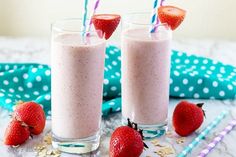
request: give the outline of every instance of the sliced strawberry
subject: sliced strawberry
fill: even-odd
[[[18,120],[19,121],[23,122],[29,126],[30,128],[30,132],[35,135],[36,135],[40,134],[43,130],[45,126],[46,120],[45,114],[41,106],[38,104],[34,102],[26,102],[18,105],[17,106],[13,114],[14,119]]]
[[[172,30],[174,30],[181,24],[185,17],[186,13],[186,11],[182,9],[172,6],[162,6],[158,8],[158,16],[160,20],[162,23],[166,23],[170,26]]]
[[[12,121],[11,121],[7,128],[5,132],[4,139],[4,144],[6,145],[10,145],[15,146],[19,145],[23,143],[29,138],[30,134],[29,128],[21,123],[21,122],[14,120]]]
[[[102,31],[102,33],[106,40],[110,38],[113,33],[116,29],[120,22],[121,17],[120,15],[110,14],[97,14],[92,17],[92,21],[94,25],[96,30],[101,31]]]

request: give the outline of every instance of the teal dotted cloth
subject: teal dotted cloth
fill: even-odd
[[[50,84],[51,74],[49,66],[45,65],[33,64],[0,64],[0,106],[1,106],[9,110],[12,110],[17,102],[21,100],[24,101],[34,101],[42,105],[47,112],[50,111],[51,98],[50,95]]]
[[[194,55],[189,55],[182,52],[174,51],[172,52],[171,67],[170,90],[170,95],[174,97],[186,98],[217,99],[234,99],[236,94],[236,68],[230,65],[226,65],[220,62],[209,59],[202,57],[198,57]]]
[[[220,62],[218,62],[202,57],[198,57],[194,55],[188,55],[184,52],[172,51],[171,67],[170,90],[170,96],[180,98],[192,98],[215,99],[234,99],[236,94],[236,68],[230,65],[226,65]],[[0,106],[1,106],[9,110],[14,110],[15,103],[21,100],[24,101],[34,101],[42,105],[46,113],[50,115],[51,103],[50,88],[51,76],[50,67],[46,65],[36,64],[0,64]],[[104,86],[102,111],[104,116],[105,116],[112,112],[117,112],[121,110],[121,79],[120,65],[121,67],[120,49],[114,46],[108,46],[106,50],[106,59],[104,79]]]

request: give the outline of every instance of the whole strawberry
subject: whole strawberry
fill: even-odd
[[[36,135],[40,134],[43,130],[45,126],[46,119],[45,114],[41,106],[38,104],[34,102],[26,102],[18,105],[17,106],[13,114],[13,118],[19,121],[24,122],[27,126],[28,124],[31,133],[35,135]]]
[[[112,134],[110,142],[110,157],[139,157],[143,151],[144,147],[148,148],[147,147],[145,143],[143,143],[143,139],[142,130],[138,130],[137,128],[137,124],[133,123],[131,123],[128,119],[128,126],[122,126],[117,128]]]
[[[185,101],[181,101],[176,107],[173,114],[173,118],[172,120],[173,126],[177,134],[178,134],[181,136],[187,136],[189,135],[200,127],[203,122],[205,113],[204,112],[203,108],[202,110],[203,103],[195,104]]]
[[[15,146],[19,145],[23,143],[29,138],[30,134],[29,128],[27,126],[20,122],[16,120],[12,120],[14,121],[11,121],[7,128],[5,132],[4,139],[4,144],[8,145],[12,145]]]

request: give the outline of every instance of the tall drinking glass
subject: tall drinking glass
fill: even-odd
[[[89,36],[83,37],[81,32],[82,20],[78,19],[69,19],[56,22],[52,27],[51,51],[52,77],[52,120],[53,146],[64,152],[81,154],[90,152],[95,150],[99,147],[100,137],[101,107],[102,101],[103,79],[104,71],[105,49],[105,40],[98,37],[97,32],[89,32]]]
[[[123,122],[127,121],[127,118],[136,123],[144,130],[144,137],[149,138],[156,137],[161,135],[165,132],[167,124],[169,97],[169,85],[170,69],[171,47],[172,33],[168,25],[164,24],[155,25],[156,29],[155,33],[150,33],[152,26],[150,23],[150,13],[136,13],[134,14],[130,14],[123,18],[124,19],[123,23],[122,40],[121,44],[122,52],[121,61],[122,59],[122,110]]]

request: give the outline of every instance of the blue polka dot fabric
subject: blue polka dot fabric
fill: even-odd
[[[170,95],[170,96],[180,98],[222,99],[234,99],[236,94],[236,68],[230,65],[226,65],[220,62],[215,61],[206,58],[193,55],[189,55],[186,53],[177,51],[173,51],[171,61]],[[51,74],[49,65],[33,64],[0,64],[0,106],[1,106],[9,110],[14,110],[15,104],[19,101],[34,101],[40,104],[49,116],[51,113],[51,98],[50,94],[51,88]],[[106,55],[104,79],[103,85],[104,84],[102,112],[104,117],[105,116],[112,112],[117,112],[121,110],[121,59],[120,55],[121,55],[120,49],[115,46],[111,45],[106,48]]]

